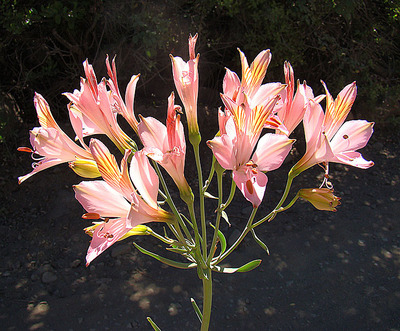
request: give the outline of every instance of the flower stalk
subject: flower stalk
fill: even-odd
[[[340,204],[339,198],[333,194],[333,186],[329,180],[329,163],[340,163],[364,169],[373,166],[373,162],[365,160],[358,151],[366,145],[373,132],[373,123],[362,120],[345,121],[356,98],[357,87],[355,82],[346,85],[334,100],[324,82],[325,95],[314,96],[312,89],[304,82],[295,84],[294,71],[288,61],[284,65],[284,83],[263,83],[271,57],[270,49],[261,51],[249,66],[245,53],[239,50],[242,71],[240,76],[226,68],[217,120],[219,131],[206,143],[212,155],[210,172],[204,182],[200,150],[201,134],[198,124],[198,110],[199,54],[194,53],[198,34],[189,37],[189,61],[170,55],[175,88],[184,107],[176,105],[174,91],[168,97],[166,123],[134,112],[134,98],[139,75],[132,76],[123,98],[118,85],[115,60],[105,59],[109,79],[103,78],[98,82],[93,68],[87,60],[83,63],[85,75],[81,80],[80,90],[64,93],[70,101],[67,108],[76,139],[72,140],[57,124],[45,99],[36,92],[34,99],[39,125],[30,131],[31,147],[19,147],[19,151],[31,153],[33,161],[31,172],[19,178],[19,184],[43,170],[64,163],[85,180],[73,187],[76,198],[86,211],[82,218],[93,223],[83,229],[91,238],[86,257],[87,266],[113,244],[141,235],[160,242],[174,258],[164,257],[162,252],[152,252],[132,242],[140,252],[167,265],[182,269],[195,269],[203,286],[202,311],[192,298],[192,305],[204,331],[210,329],[213,297],[213,272],[230,273],[252,271],[262,260],[249,261],[240,267],[227,267],[220,264],[239,247],[250,231],[254,241],[269,254],[269,249],[257,235],[255,229],[293,207],[299,198],[309,201],[317,210],[334,211]],[[269,179],[274,177],[272,172],[280,168],[295,142],[290,136],[302,121],[305,135],[306,152],[289,171],[283,194],[275,207],[256,221],[256,215],[264,201]],[[230,207],[236,198],[250,204],[252,210],[237,240],[229,246],[222,230],[221,219],[231,222],[238,226],[241,221],[233,215]],[[324,168],[324,181],[313,188],[301,188],[290,201],[293,180],[303,172],[317,164]],[[196,171],[190,171],[190,175],[197,176],[199,191],[194,195],[187,179],[186,158],[186,138],[193,147]],[[131,138],[122,130],[118,122],[122,116],[137,134],[138,142]],[[180,199],[174,200],[160,167],[165,170],[179,192]],[[120,150],[122,157],[116,157],[99,138],[104,136]],[[153,222],[164,223],[164,234],[155,233],[150,227]],[[216,198],[207,191],[216,176],[217,194]],[[224,180],[229,177],[231,185],[228,197],[224,197]],[[148,320],[153,330],[162,330],[149,316]],[[188,137],[181,121],[181,116],[186,116]],[[325,98],[325,112],[320,104]],[[207,224],[206,219],[214,219],[214,223]],[[208,233],[207,225],[214,229]]]

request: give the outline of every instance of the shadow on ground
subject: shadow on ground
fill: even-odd
[[[375,167],[365,171],[341,165],[333,165],[331,174],[337,195],[342,197],[342,204],[336,213],[320,212],[313,209],[311,205],[300,202],[270,223],[259,228],[256,233],[269,247],[271,254],[267,255],[251,238],[247,238],[228,262],[235,267],[260,256],[264,262],[251,273],[228,275],[215,274],[212,330],[323,330],[335,330],[400,329],[400,241],[399,220],[400,210],[398,158],[399,149],[398,134],[378,127],[376,132],[363,152],[364,156],[375,161]],[[1,186],[0,228],[3,235],[0,245],[1,262],[0,271],[0,322],[3,330],[151,330],[145,318],[149,315],[164,330],[184,330],[197,329],[199,325],[190,303],[191,296],[201,303],[201,284],[194,271],[183,271],[167,267],[136,251],[130,240],[116,244],[86,268],[84,261],[89,239],[81,229],[89,224],[80,218],[84,210],[74,198],[72,186],[81,180],[63,165],[38,174],[19,186],[16,177],[29,171],[30,162],[25,154],[3,160],[0,178]],[[273,206],[284,188],[285,174],[295,160],[290,160],[281,171],[270,173],[266,199],[260,211],[260,216]],[[231,227],[224,225],[223,229],[228,237],[234,237],[243,226],[250,206],[239,196],[237,202],[229,208]],[[321,170],[316,167],[296,180],[295,187],[313,187],[320,183]],[[138,238],[137,242],[147,248],[165,254],[164,248],[153,238]],[[22,145],[27,145],[25,133],[21,137]]]

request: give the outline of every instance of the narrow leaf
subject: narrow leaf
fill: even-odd
[[[232,268],[217,266],[213,266],[212,269],[218,272],[225,273],[229,273],[229,274],[237,272],[247,272],[252,270],[259,266],[262,260],[258,259],[256,260],[254,260],[238,268]]]
[[[147,317],[148,322],[151,324],[152,328],[156,331],[161,331],[161,330],[150,317]]]
[[[253,228],[251,231],[251,232],[255,241],[259,244],[262,249],[265,250],[268,255],[270,254],[267,245],[258,238]]]
[[[179,262],[162,257],[159,255],[155,253],[149,251],[141,247],[135,243],[133,243],[138,250],[143,253],[150,256],[159,261],[170,266],[171,266],[182,269],[190,269],[195,267],[198,265],[195,263],[185,263]]]
[[[176,253],[181,254],[187,253],[187,250],[182,248],[177,248],[173,247],[171,248],[166,248],[166,250]]]
[[[217,235],[221,245],[221,250],[220,254],[223,254],[225,251],[227,246],[227,242],[225,237],[222,231],[218,230]],[[211,222],[210,225],[215,231],[215,227]]]
[[[201,311],[193,298],[190,299],[193,307],[196,314],[199,319],[200,323],[202,323],[202,319],[203,317]]]
[[[221,214],[222,218],[226,221],[230,228],[231,224],[231,222],[230,224],[229,219],[227,213],[224,211],[222,211]]]

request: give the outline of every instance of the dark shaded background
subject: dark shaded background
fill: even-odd
[[[17,177],[30,171],[31,160],[27,154],[16,152],[17,146],[28,146],[28,130],[38,125],[32,101],[35,90],[47,99],[58,122],[69,133],[66,100],[61,93],[79,88],[79,77],[83,75],[82,63],[87,57],[94,66],[98,79],[106,75],[104,56],[117,54],[118,77],[122,93],[132,74],[141,73],[135,104],[136,113],[165,118],[166,99],[173,89],[169,53],[187,58],[187,40],[189,33],[200,33],[196,51],[200,52],[200,124],[204,139],[213,137],[216,130],[216,115],[225,67],[241,73],[237,46],[244,50],[250,62],[262,49],[270,48],[273,55],[266,81],[283,81],[283,62],[288,59],[293,65],[296,79],[306,80],[316,93],[322,92],[321,78],[325,81],[334,97],[348,83],[357,80],[358,96],[351,116],[376,122],[375,133],[362,154],[376,162],[374,168],[364,171],[339,165],[332,165],[332,180],[343,203],[337,213],[317,212],[308,204],[298,203],[286,213],[256,232],[269,247],[272,255],[268,256],[248,237],[228,262],[235,266],[261,256],[263,263],[254,272],[238,275],[215,275],[215,296],[211,326],[216,330],[343,329],[399,329],[400,295],[400,235],[398,217],[400,213],[398,157],[399,149],[399,44],[400,1],[244,1],[50,1],[42,2],[13,0],[0,3],[0,161],[0,230],[4,237],[0,244],[0,321],[3,328],[9,330],[80,330],[151,329],[144,318],[151,315],[163,330],[196,329],[198,325],[190,304],[190,296],[201,302],[201,287],[195,273],[166,268],[133,248],[130,241],[120,243],[99,257],[89,269],[84,267],[84,258],[89,240],[81,229],[89,224],[79,218],[84,210],[74,198],[71,185],[82,180],[63,165],[36,175],[22,185],[17,186]],[[260,209],[260,215],[274,206],[283,190],[286,170],[290,169],[304,148],[300,138],[296,145],[297,154],[287,160],[281,171],[271,173],[265,201]],[[232,240],[242,228],[250,207],[239,195],[237,202],[230,207],[231,227],[224,225],[224,232]],[[295,189],[320,184],[321,172],[315,167],[295,182]],[[166,250],[154,240],[138,238],[138,244],[164,255]]]

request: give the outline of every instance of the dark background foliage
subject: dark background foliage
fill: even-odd
[[[280,1],[248,0],[208,0],[202,1],[186,0],[164,1],[56,0],[39,2],[32,0],[3,0],[0,6],[0,141],[14,144],[16,130],[23,122],[32,125],[36,121],[32,100],[34,91],[43,94],[50,104],[53,112],[58,119],[66,118],[66,99],[60,93],[79,88],[79,77],[83,75],[82,63],[87,57],[94,66],[99,79],[106,74],[104,64],[105,56],[118,54],[117,63],[120,84],[122,90],[133,74],[142,73],[137,95],[158,101],[165,99],[173,88],[169,53],[187,58],[187,38],[190,33],[200,33],[197,50],[201,53],[201,85],[204,89],[199,98],[205,102],[216,102],[226,67],[241,73],[237,46],[245,52],[250,62],[262,49],[269,48],[274,56],[267,73],[267,81],[283,81],[283,62],[288,59],[294,68],[296,79],[306,80],[316,93],[322,92],[321,79],[326,82],[332,94],[336,95],[346,84],[356,80],[359,88],[355,115],[382,123],[399,121],[400,71],[400,0],[394,0],[342,0]]]

